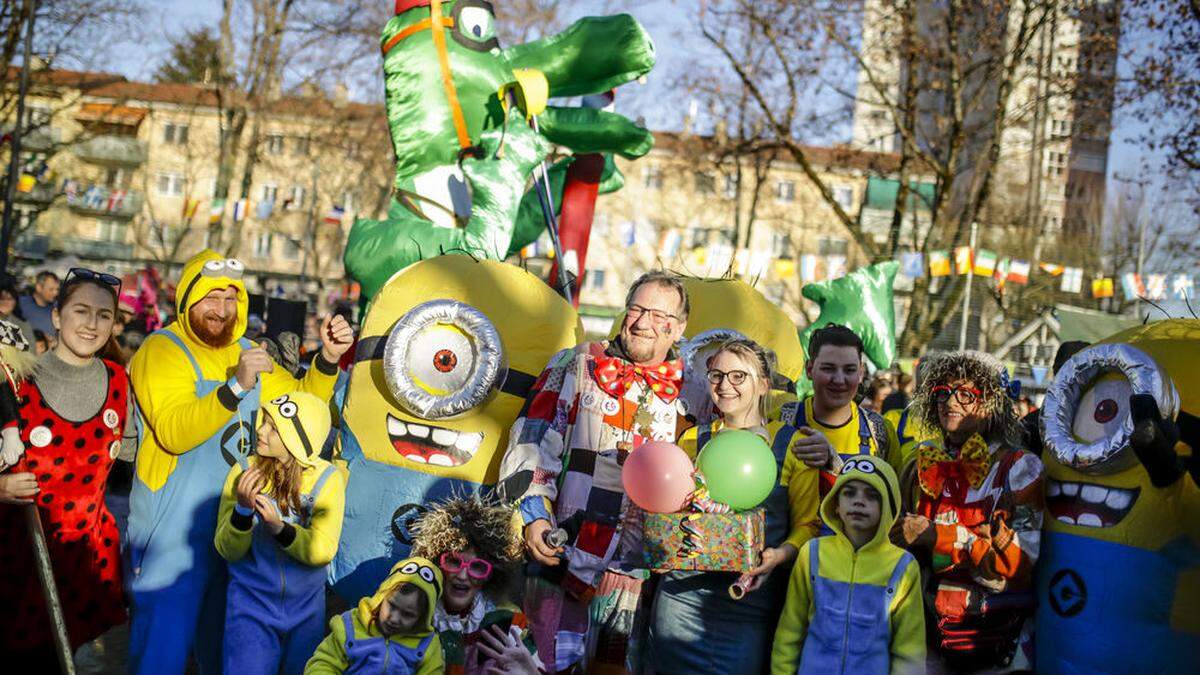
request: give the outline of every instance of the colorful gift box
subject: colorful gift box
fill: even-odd
[[[644,519],[644,560],[647,568],[654,570],[677,570],[745,572],[758,565],[761,552],[764,547],[765,518],[763,509],[757,508],[749,511],[728,513],[703,513],[687,512],[666,514],[646,513]]]

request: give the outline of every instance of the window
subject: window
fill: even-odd
[[[783,202],[793,202],[795,199],[795,183],[792,181],[779,181],[776,185],[776,200]]]
[[[129,172],[126,169],[117,167],[108,167],[105,172],[104,185],[110,188],[125,189],[129,188],[130,178]]]
[[[693,249],[706,246],[709,238],[708,230],[700,227],[690,227],[685,232],[684,246],[688,249]]]
[[[695,175],[695,181],[696,191],[702,195],[711,195],[715,193],[715,185],[716,181],[714,176],[710,174],[698,171]]]
[[[263,186],[261,201],[273,203],[277,201],[278,187],[275,185],[267,184]]]
[[[823,236],[818,239],[818,255],[839,255],[846,256],[848,249],[848,240],[838,237],[833,237]]]
[[[254,240],[253,251],[254,258],[270,258],[273,240],[273,235],[267,231],[256,236]]]
[[[287,260],[294,261],[299,259],[301,250],[299,243],[291,237],[283,237],[283,257]]]
[[[1051,136],[1057,139],[1068,138],[1071,134],[1071,125],[1069,121],[1060,119],[1054,119],[1051,123]]]
[[[843,210],[850,210],[853,206],[853,190],[852,186],[836,185],[832,189],[832,193],[835,200]]]
[[[772,257],[779,259],[791,259],[793,249],[790,234],[785,232],[773,231],[771,234],[771,241],[770,248]]]
[[[306,193],[306,189],[301,186],[294,186],[288,198],[285,202],[285,206],[290,210],[299,210],[305,207]]]
[[[293,149],[293,154],[299,156],[307,156],[310,148],[310,138],[306,136],[301,137],[296,137]]]
[[[170,173],[160,173],[157,177],[156,185],[158,194],[162,196],[175,197],[184,195],[185,180],[182,175]]]
[[[604,289],[606,278],[606,271],[601,269],[591,269],[586,271],[584,287],[590,290],[599,291]]]
[[[644,185],[647,189],[658,190],[662,188],[663,182],[661,167],[654,165],[647,165],[644,170]]]
[[[172,226],[160,223],[152,223],[153,242],[158,245],[164,248],[170,248],[174,246],[178,239],[176,229]]]
[[[52,112],[50,108],[45,106],[31,105],[26,108],[25,129],[35,129],[39,127],[49,125],[52,117]]]
[[[163,139],[164,143],[178,145],[183,145],[187,143],[189,134],[189,126],[185,124],[181,124],[168,122],[164,126]]]
[[[1044,229],[1046,234],[1056,234],[1062,231],[1062,220],[1060,216],[1048,215],[1044,217]]]
[[[1068,156],[1066,153],[1050,151],[1047,154],[1047,175],[1058,176],[1063,174],[1067,166]]]
[[[272,155],[280,155],[284,153],[285,143],[284,136],[280,134],[269,134],[266,138],[266,153]]]
[[[98,222],[98,237],[101,241],[121,244],[125,243],[127,234],[127,226],[125,222],[108,220],[102,220]]]
[[[736,175],[726,175],[724,181],[724,187],[723,192],[726,199],[736,199],[738,188],[738,180]]]

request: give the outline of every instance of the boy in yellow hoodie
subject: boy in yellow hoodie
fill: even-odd
[[[386,675],[428,675],[441,674],[445,668],[441,643],[433,628],[433,616],[443,588],[443,576],[438,566],[426,558],[411,557],[397,563],[372,597],[362,598],[357,607],[332,618],[330,622],[330,633],[320,644],[305,668],[304,675],[328,675],[346,673],[378,673]]]
[[[230,563],[223,650],[223,671],[227,673],[299,673],[321,640],[325,615],[325,579],[328,565],[337,550],[343,517],[345,477],[318,454],[330,429],[329,405],[312,394],[296,391],[265,402],[260,408],[256,453],[244,471],[240,464],[230,469],[222,494],[214,543],[217,551]]]
[[[835,534],[811,540],[801,553],[792,573],[784,609],[775,636],[771,668],[774,675],[798,673],[901,673],[924,672],[925,646],[924,618],[918,566],[912,555],[889,542],[888,532],[897,517],[900,498],[896,474],[884,460],[867,454],[847,459],[832,489],[822,502],[820,514]]]

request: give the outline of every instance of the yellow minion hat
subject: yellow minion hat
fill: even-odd
[[[270,416],[287,450],[303,465],[312,466],[318,461],[320,452],[331,427],[331,419],[328,404],[313,394],[299,391],[294,391],[271,400],[260,407],[261,414]]]

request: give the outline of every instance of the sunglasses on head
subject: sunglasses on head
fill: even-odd
[[[119,297],[122,284],[120,278],[110,274],[95,271],[87,268],[74,267],[69,269],[60,287],[59,294],[59,305],[65,296],[65,292],[71,285],[88,282],[96,283],[109,288],[114,295]]]
[[[458,553],[448,552],[442,554],[439,561],[439,566],[448,575],[455,575],[464,569],[470,578],[477,581],[485,581],[492,575],[493,567],[490,562],[482,558],[468,558]]]

